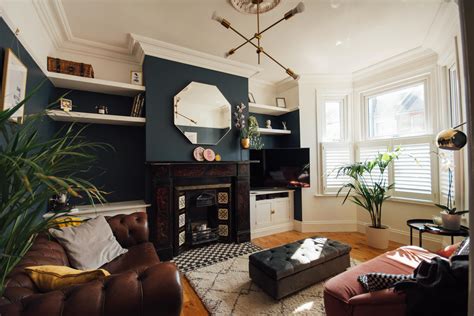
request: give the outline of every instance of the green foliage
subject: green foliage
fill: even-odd
[[[392,152],[380,153],[372,160],[362,162],[358,162],[340,167],[337,171],[337,176],[347,176],[352,180],[343,185],[338,191],[337,196],[345,189],[347,189],[343,204],[348,200],[365,209],[370,215],[372,227],[381,228],[382,208],[383,202],[391,197],[387,194],[394,188],[394,183],[389,184],[384,177],[385,172],[392,162],[399,157],[400,151],[399,147]],[[373,174],[374,170],[378,171],[378,177]]]
[[[83,129],[76,129],[73,125],[61,130],[50,139],[43,140],[38,136],[37,126],[44,117],[44,113],[26,117],[24,124],[18,125],[9,121],[12,115],[40,89],[40,84],[21,102],[13,108],[0,112],[0,179],[0,297],[3,293],[7,275],[27,251],[38,233],[48,228],[52,219],[56,218],[60,213],[49,219],[42,218],[48,200],[52,195],[64,192],[68,192],[72,197],[84,197],[94,204],[94,200],[104,201],[103,192],[99,191],[92,183],[79,177],[80,173],[86,170],[93,164],[95,157],[89,152],[108,146],[103,144],[87,142],[81,134]]]
[[[250,139],[250,148],[255,149],[261,149],[265,146],[264,145],[261,138],[260,133],[258,130],[259,125],[257,120],[255,116],[249,116],[248,123],[248,131],[247,135]]]

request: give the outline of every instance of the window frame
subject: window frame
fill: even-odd
[[[395,138],[390,136],[378,137],[370,137],[369,128],[369,98],[371,98],[385,93],[389,93],[401,89],[415,86],[421,83],[424,85],[425,109],[425,124],[426,128],[425,133],[416,135],[404,136],[396,136],[396,138],[411,138],[432,135],[433,131],[433,112],[431,98],[431,83],[429,74],[425,74],[399,81],[362,92],[360,96],[361,97],[360,101],[361,125],[361,131],[360,135],[361,140],[369,141],[384,140]]]
[[[349,136],[348,112],[348,96],[339,94],[329,95],[329,94],[321,97],[319,107],[318,105],[319,123],[320,129],[319,134],[320,136],[318,142],[321,143],[336,143],[343,142],[347,141]],[[326,102],[335,102],[339,103],[339,118],[341,123],[340,134],[341,137],[338,139],[329,140],[325,138],[326,136]]]

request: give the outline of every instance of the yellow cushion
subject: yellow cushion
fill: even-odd
[[[86,271],[78,270],[65,266],[44,265],[42,266],[36,266],[26,267],[25,270],[38,288],[42,291],[48,291],[57,290],[68,286],[85,283],[94,280],[102,278],[110,275],[110,273],[104,269],[90,270]]]
[[[62,228],[78,226],[82,224],[83,220],[83,219],[79,217],[67,216],[62,216],[52,220],[51,223],[52,223],[51,228]]]

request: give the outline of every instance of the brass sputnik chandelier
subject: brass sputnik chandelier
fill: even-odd
[[[239,11],[258,15],[257,16],[257,32],[250,38],[247,37],[233,27],[229,21],[222,17],[218,16],[216,12],[213,12],[212,19],[217,21],[226,28],[231,30],[245,40],[241,45],[231,49],[226,53],[226,57],[232,55],[239,49],[247,44],[249,44],[255,47],[258,58],[258,64],[260,64],[261,54],[263,54],[284,69],[286,73],[294,79],[296,80],[300,77],[291,69],[286,67],[265,51],[261,44],[262,34],[282,22],[289,19],[295,15],[304,11],[304,3],[300,2],[295,8],[285,13],[284,17],[260,31],[260,14],[268,11],[277,6],[280,2],[280,0],[231,0],[231,4]],[[257,43],[253,43],[255,39]]]

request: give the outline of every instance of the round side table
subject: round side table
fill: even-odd
[[[457,236],[465,236],[463,237],[469,236],[469,230],[466,226],[461,226],[460,230],[454,231],[445,229],[438,225],[435,230],[425,226],[425,224],[433,224],[433,221],[428,219],[411,219],[407,221],[407,224],[410,228],[410,245],[413,245],[413,229],[418,230],[419,232],[419,246],[422,247],[422,237],[423,233],[428,233],[438,235],[447,236],[451,236],[451,244],[454,244],[454,237]]]

